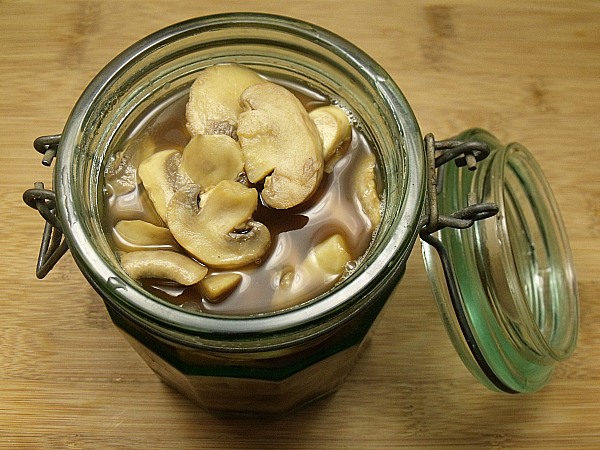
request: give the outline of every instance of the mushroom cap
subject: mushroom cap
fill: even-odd
[[[189,99],[186,108],[187,127],[192,135],[209,134],[226,134],[232,136],[236,129],[238,116],[243,111],[238,101],[241,94],[250,85],[267,82],[251,69],[237,64],[218,64],[204,69],[195,80],[190,89]]]
[[[199,135],[192,138],[185,148],[182,155],[180,169],[195,183],[200,185],[206,189],[217,184],[223,180],[236,180],[244,169],[244,163],[239,143],[232,138],[226,135]]]

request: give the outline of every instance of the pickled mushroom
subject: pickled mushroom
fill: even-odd
[[[371,222],[372,231],[381,221],[381,201],[379,198],[375,176],[375,172],[376,160],[374,155],[369,155],[362,160],[357,171],[355,179],[355,189],[363,211]]]
[[[147,246],[158,247],[169,246],[172,247],[178,245],[168,228],[160,227],[145,221],[139,220],[120,220],[114,227],[115,231],[121,239],[131,246]]]
[[[201,310],[229,313],[270,311],[289,307],[323,294],[352,269],[350,259],[364,253],[381,218],[381,199],[377,190],[376,161],[359,127],[353,128],[345,109],[327,103],[327,95],[282,79],[284,86],[270,82],[250,69],[236,64],[217,64],[200,72],[187,97],[182,96],[151,117],[143,128],[134,130],[124,149],[113,154],[105,170],[107,217],[118,257],[123,250],[122,268],[134,278],[164,278],[183,284],[198,284],[183,291],[200,297],[188,301]],[[323,182],[324,173],[329,173],[326,183],[311,202],[307,202]],[[172,290],[158,286],[159,294],[170,300]],[[175,144],[172,131],[176,128],[178,140]],[[276,246],[271,250],[271,232]],[[314,240],[329,237],[314,246]],[[192,136],[180,133],[185,127]],[[339,167],[333,167],[344,156]],[[351,147],[352,154],[344,154]]]
[[[199,75],[190,88],[189,100],[186,109],[187,127],[192,136],[204,134],[225,134],[233,137],[237,127],[238,116],[243,110],[239,103],[240,94],[250,85],[268,82],[252,70],[238,64],[218,64],[204,69]]]
[[[154,140],[146,134],[141,137],[130,141],[124,149],[114,154],[107,166],[105,176],[106,182],[112,186],[115,195],[121,195],[133,191],[138,184],[137,175],[139,166],[142,161],[152,155],[156,150],[156,146]]]
[[[250,219],[257,205],[258,195],[256,190],[230,180],[224,180],[202,194],[198,203],[198,197],[202,189],[199,185],[190,184],[183,187],[176,192],[169,203],[167,211],[167,221],[173,235],[180,245],[201,261],[210,266],[224,268],[234,268],[243,266],[259,260],[266,252],[270,245],[270,233],[266,226]]]
[[[313,291],[318,291],[322,285],[332,285],[343,273],[351,259],[347,244],[341,234],[335,234],[321,242],[313,248],[302,262],[293,269],[285,268],[282,274],[280,283],[274,294],[273,302],[279,309],[308,299],[312,296]]]
[[[152,155],[141,162],[138,170],[138,174],[151,201],[162,220],[166,222],[166,215],[167,205],[179,185],[184,184],[179,173],[179,166],[181,159],[181,153],[177,150],[163,150]]]
[[[180,169],[195,183],[201,185],[205,190],[209,187],[217,185],[221,180],[229,180],[233,181],[237,179],[243,171],[244,167],[243,159],[239,143],[230,137],[225,135],[199,135],[192,138],[184,150],[181,158]]]
[[[333,165],[343,154],[339,151],[342,145],[351,138],[351,127],[350,122],[345,112],[341,108],[332,105],[317,108],[309,113],[310,118],[312,119],[316,126],[323,144],[323,156],[325,163],[325,173],[331,173]]]
[[[171,280],[183,285],[192,285],[197,283],[207,274],[208,269],[185,255],[169,250],[142,250],[123,254],[121,258],[121,263],[123,270],[133,278],[137,280],[145,278],[159,278]]]
[[[217,273],[204,278],[201,282],[202,291],[209,301],[216,301],[227,295],[238,286],[242,279],[241,275],[237,273]]]
[[[317,128],[300,101],[288,89],[273,83],[263,83],[248,87],[241,95],[240,102],[245,111],[239,115],[237,132],[244,158],[246,173],[250,182],[256,183],[264,179],[264,185],[261,195],[264,202],[272,208],[285,209],[298,205],[306,200],[316,191],[323,176],[323,147]]]

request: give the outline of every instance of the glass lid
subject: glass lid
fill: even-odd
[[[422,235],[422,249],[426,267],[441,316],[452,342],[466,366],[478,380],[491,389],[512,393],[537,391],[549,381],[556,362],[568,358],[575,348],[579,324],[579,311],[577,285],[569,243],[557,205],[545,176],[531,154],[520,144],[503,145],[486,130],[476,129],[466,131],[449,142],[462,146],[484,141],[490,151],[488,157],[478,162],[476,170],[467,170],[453,163],[444,164],[437,171],[437,204],[429,209],[439,216],[437,227]],[[443,157],[436,142],[438,161]]]

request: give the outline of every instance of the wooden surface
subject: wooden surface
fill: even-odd
[[[267,1],[195,2],[100,0],[93,2],[0,0],[0,381],[0,448],[254,448],[327,448],[440,447],[449,445],[477,448],[592,448],[600,446],[600,199],[600,3],[595,1],[406,1]],[[571,240],[580,289],[581,328],[579,345],[572,359],[559,365],[550,384],[537,394],[511,396],[489,392],[473,379],[454,352],[437,314],[417,247],[412,254],[405,279],[396,291],[363,357],[339,392],[279,421],[219,419],[204,412],[159,381],[111,324],[103,305],[67,254],[45,280],[37,281],[34,271],[43,220],[21,201],[22,192],[39,180],[50,184],[51,174],[31,145],[36,136],[59,133],[74,103],[93,76],[118,52],[157,29],[191,17],[234,10],[273,12],[308,20],[344,36],[373,56],[394,78],[411,103],[423,130],[444,138],[473,125],[488,128],[504,142],[516,140],[528,147],[540,162],[556,194]]]

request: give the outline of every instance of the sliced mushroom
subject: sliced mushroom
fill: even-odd
[[[363,158],[358,167],[355,178],[355,187],[357,196],[364,212],[370,220],[372,229],[373,229],[381,222],[381,202],[377,190],[375,175],[376,158],[372,154]]]
[[[245,111],[238,118],[238,134],[245,163],[245,169],[250,181],[255,184],[264,178],[264,187],[261,194],[264,202],[273,208],[286,209],[301,204],[315,192],[322,178],[323,172],[323,153],[321,139],[314,123],[299,100],[289,91],[283,87],[272,83],[263,83],[248,87],[239,99]]]
[[[180,168],[193,182],[200,185],[205,188],[217,185],[221,180],[236,180],[243,171],[244,164],[239,143],[229,136],[223,135],[199,135],[192,138],[183,151]]]
[[[345,268],[351,257],[347,249],[347,245],[343,237],[339,234],[335,234],[314,247],[313,251],[311,252],[303,263],[306,267],[312,266],[317,270],[332,275],[341,275]]]
[[[238,101],[243,91],[249,86],[259,83],[263,83],[267,81],[249,68],[235,64],[218,64],[204,69],[193,83],[190,89],[189,99],[186,109],[187,126],[192,135],[207,134],[226,134],[233,137],[237,124],[238,115],[243,111]]]
[[[167,250],[143,250],[126,253],[121,257],[121,263],[123,270],[133,278],[137,280],[145,278],[159,278],[171,280],[183,285],[192,285],[198,283],[206,274],[208,269],[190,258],[176,252]]]
[[[181,159],[181,153],[177,150],[172,149],[158,152],[152,155],[141,162],[138,170],[138,174],[157,212],[163,221],[166,221],[166,213],[167,205],[178,186],[184,183],[179,172],[179,167]]]
[[[118,196],[132,191],[138,185],[137,172],[139,166],[142,161],[150,156],[155,152],[156,148],[154,140],[149,135],[145,134],[138,138],[129,141],[124,149],[112,155],[105,172],[105,182],[111,186],[114,194]]]
[[[242,279],[242,275],[235,273],[224,273],[220,274],[214,274],[204,278],[200,283],[202,291],[209,301],[218,301],[226,296],[238,286]]]
[[[287,307],[309,299],[321,293],[335,283],[343,273],[347,265],[351,260],[351,256],[347,249],[347,245],[343,237],[339,234],[335,234],[321,242],[312,249],[301,264],[297,265],[292,272],[288,267],[283,270],[280,285],[275,291],[273,299],[274,305],[278,308]]]
[[[257,205],[258,195],[256,190],[232,181],[224,180],[202,194],[198,205],[198,196],[201,190],[200,186],[192,184],[184,186],[175,193],[168,205],[167,220],[171,232],[180,245],[205,264],[215,267],[232,268],[240,267],[259,260],[266,252],[270,245],[270,233],[264,224],[250,220]]]
[[[335,163],[342,155],[339,150],[343,144],[351,138],[351,130],[350,122],[345,112],[341,108],[332,105],[317,108],[308,114],[314,122],[319,132],[323,145],[323,156],[326,163],[325,168],[325,172],[330,173]]]
[[[124,242],[131,246],[173,247],[178,245],[168,228],[160,227],[145,221],[139,220],[120,220],[114,227],[115,231]]]

